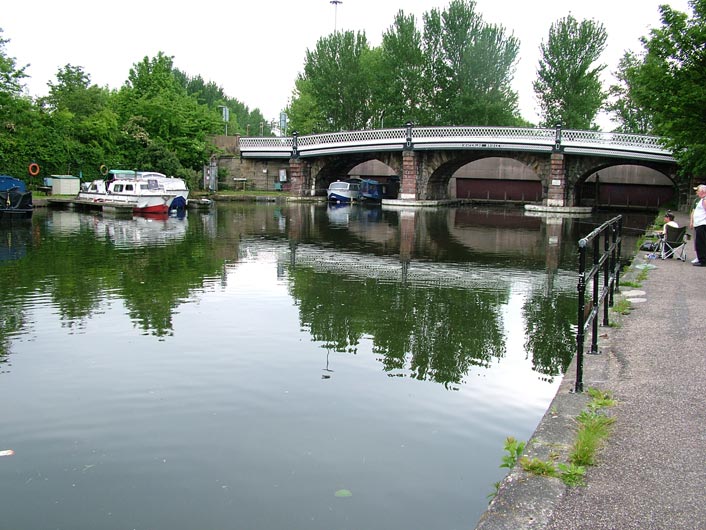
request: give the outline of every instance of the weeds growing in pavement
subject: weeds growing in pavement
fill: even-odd
[[[547,460],[522,456],[527,443],[518,441],[512,437],[506,438],[504,449],[506,453],[503,457],[501,467],[512,469],[518,463],[524,471],[540,476],[559,477],[567,486],[581,486],[585,485],[586,466],[595,465],[597,452],[608,436],[615,419],[604,414],[604,409],[613,406],[617,403],[610,392],[592,388],[588,388],[587,392],[591,399],[586,408],[576,418],[577,426],[576,436],[569,454],[567,463],[558,462],[559,455],[553,452]],[[495,486],[495,492],[490,497],[494,497],[500,486],[499,481]]]
[[[631,309],[632,305],[630,301],[626,299],[621,299],[614,303],[611,309],[618,314],[625,315],[629,313]]]
[[[501,467],[512,469],[516,464],[519,458],[522,456],[526,443],[518,441],[513,437],[506,437],[504,449],[506,453],[503,457]]]
[[[557,466],[561,474],[561,478],[564,483],[569,486],[585,486],[585,481],[584,479],[586,470],[584,466],[580,466],[573,463],[566,464],[562,463],[558,463]]]
[[[649,273],[649,269],[643,269],[638,273],[637,278],[636,278],[638,282],[644,282],[647,278]]]
[[[616,419],[604,415],[603,410],[616,404],[615,400],[610,392],[593,388],[589,388],[587,392],[591,398],[586,410],[582,411],[576,419],[578,426],[575,440],[569,458],[570,463],[579,466],[587,466],[594,465],[598,450],[610,433],[610,429]]]
[[[520,459],[519,462],[520,466],[526,471],[535,475],[555,477],[558,475],[556,464],[550,460],[542,460],[536,457],[531,459],[525,456]]]

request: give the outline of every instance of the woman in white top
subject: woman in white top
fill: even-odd
[[[699,197],[691,214],[690,226],[694,231],[696,258],[693,263],[694,266],[706,266],[706,185],[701,184],[694,188]]]

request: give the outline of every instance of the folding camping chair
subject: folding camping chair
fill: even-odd
[[[666,233],[661,241],[661,247],[660,258],[665,259],[675,257],[683,261],[686,261],[686,253],[687,239],[686,226],[680,227],[666,226]]]

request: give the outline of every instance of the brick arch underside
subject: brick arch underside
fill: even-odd
[[[331,182],[348,178],[349,172],[358,165],[371,160],[376,160],[390,167],[397,174],[401,174],[402,170],[402,157],[401,153],[363,153],[359,154],[318,158],[311,164],[311,177],[315,185],[316,195],[325,195],[328,187]]]
[[[494,151],[438,151],[434,152],[417,152],[421,168],[418,188],[421,199],[439,200],[448,199],[448,185],[450,180],[459,169],[469,163],[488,158],[505,158],[517,161],[536,175],[536,179],[463,179],[465,182],[457,186],[457,198],[487,200],[532,202],[541,200],[546,194],[546,179],[545,175],[549,175],[550,165],[550,155],[540,155],[529,153]]]
[[[631,161],[619,160],[603,157],[583,157],[573,156],[565,160],[566,181],[569,192],[568,203],[580,206],[616,206],[653,209],[668,204],[678,204],[680,192],[677,177],[677,166],[673,163],[664,163],[635,160]],[[600,181],[597,185],[594,178],[587,182],[590,177],[607,169],[622,166],[637,166],[653,170],[667,178],[657,183],[649,182],[650,178],[625,172],[623,178]]]

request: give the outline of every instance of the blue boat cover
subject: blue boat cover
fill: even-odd
[[[7,191],[13,188],[18,188],[18,191],[22,192],[26,192],[26,187],[24,182],[16,178],[6,175],[0,175],[0,191]]]

